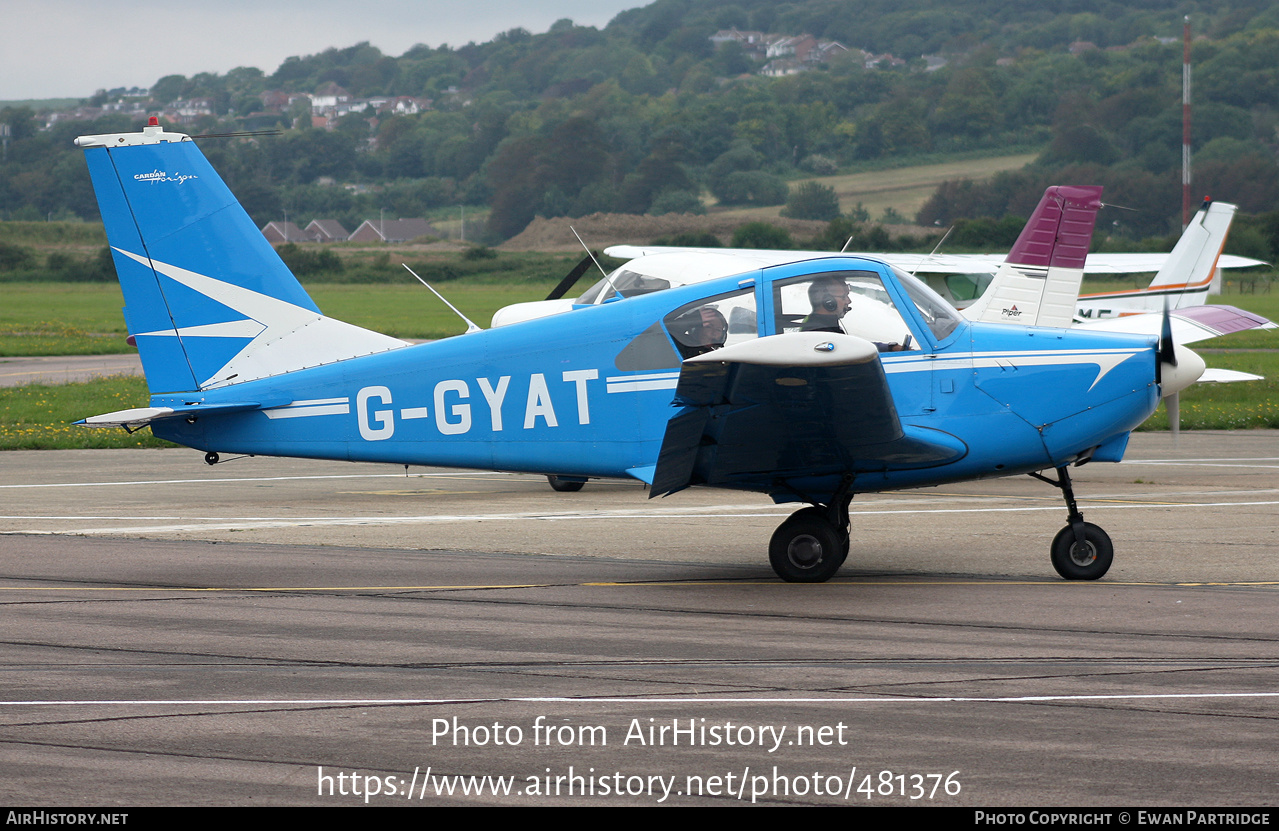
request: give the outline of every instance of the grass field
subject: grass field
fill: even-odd
[[[0,285],[0,355],[110,354],[128,351],[120,308],[124,302],[117,284],[73,284],[42,283]],[[139,378],[108,378],[87,383],[0,389],[0,449],[32,449],[167,446],[144,430],[130,436],[121,430],[94,430],[73,426],[72,422],[91,415],[148,404],[145,382]],[[1210,366],[1266,375],[1262,382],[1194,386],[1182,394],[1182,428],[1191,429],[1279,428],[1279,330],[1246,332],[1194,345]],[[408,339],[440,338],[462,333],[464,325],[421,285],[308,284],[308,291],[326,314],[354,324]],[[467,315],[485,327],[495,310],[507,304],[543,298],[556,281],[545,278],[512,282],[459,280],[440,285],[446,296]],[[1214,299],[1244,308],[1279,320],[1279,293],[1235,293]],[[1088,281],[1084,291],[1102,291],[1132,287],[1128,281]],[[1141,429],[1167,430],[1167,420],[1162,407]]]
[[[125,342],[127,332],[121,311],[124,301],[118,284],[0,283],[0,356],[24,356],[123,353],[131,350]],[[466,326],[422,285],[415,283],[398,285],[337,284],[308,284],[307,290],[324,313],[349,323],[406,339],[434,339],[462,333]],[[509,283],[480,283],[452,282],[436,287],[462,312],[485,328],[496,310],[512,303],[543,299],[556,283],[552,278]]]
[[[1222,384],[1196,384],[1181,393],[1181,429],[1237,429],[1260,428],[1279,429],[1279,351],[1211,353],[1201,355],[1210,367],[1242,371],[1265,376],[1263,381]],[[1161,405],[1157,412],[1141,426],[1140,430],[1168,430],[1169,425],[1165,408]]]
[[[109,354],[129,351],[121,308],[124,303],[118,284],[0,283],[0,356],[39,355]],[[415,282],[402,284],[307,284],[307,290],[326,315],[366,328],[407,339],[433,339],[462,333],[466,326],[425,288]],[[485,328],[496,310],[509,304],[542,299],[555,286],[556,279],[542,278],[509,282],[456,280],[436,286],[462,312]],[[1273,320],[1279,320],[1279,292],[1233,293],[1214,297],[1211,301],[1238,306]],[[1196,344],[1196,348],[1260,349],[1279,348],[1279,331],[1245,332]],[[1100,292],[1132,288],[1132,281],[1085,281],[1084,292]],[[588,275],[579,286],[585,287],[592,278]]]
[[[0,450],[162,447],[174,446],[152,436],[148,429],[129,434],[121,429],[93,429],[76,426],[74,422],[87,416],[147,405],[148,397],[145,381],[139,377],[107,377],[88,382],[59,385],[29,385],[18,387],[0,388]]]
[[[964,178],[981,181],[1001,171],[1021,169],[1038,157],[1036,153],[1029,153],[949,162],[797,180],[791,183],[792,189],[805,181],[814,181],[833,188],[840,201],[841,212],[848,213],[860,203],[876,221],[891,207],[910,222],[943,181]],[[752,220],[765,220],[779,216],[780,206],[755,208],[727,209],[724,214]]]
[[[94,250],[107,244],[106,235],[101,222],[69,222],[65,221],[43,222],[5,221],[0,223],[0,242],[43,249],[53,249],[64,252],[73,251],[82,252]]]

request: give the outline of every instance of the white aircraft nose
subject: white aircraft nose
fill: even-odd
[[[1174,349],[1176,365],[1166,362],[1161,363],[1161,397],[1166,398],[1177,393],[1195,383],[1206,369],[1205,361],[1196,353],[1183,345],[1175,344]]]

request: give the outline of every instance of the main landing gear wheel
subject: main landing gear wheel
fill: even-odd
[[[548,475],[547,478],[551,488],[555,491],[560,492],[576,492],[581,490],[586,482],[582,481],[577,481],[565,479],[552,475]]]
[[[785,582],[826,582],[836,573],[846,558],[849,544],[848,537],[827,519],[821,509],[809,508],[795,513],[774,532],[769,545],[769,560],[776,574]]]
[[[220,460],[220,455],[216,452],[210,451],[205,454],[204,460],[206,464],[212,466],[218,464]]]
[[[824,509],[814,506],[810,506],[797,511],[788,518],[787,522],[793,521],[797,518],[802,516],[831,524]],[[848,532],[836,527],[835,529],[841,541],[839,552],[839,561],[841,565],[846,559],[850,549],[850,538]]]
[[[1105,575],[1113,562],[1113,545],[1107,533],[1095,524],[1084,522],[1083,527],[1083,541],[1077,540],[1074,527],[1068,524],[1054,538],[1051,549],[1052,564],[1060,576],[1069,580],[1096,580]]]

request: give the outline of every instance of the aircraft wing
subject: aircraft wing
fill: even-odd
[[[848,255],[871,257],[911,273],[919,272],[949,274],[994,273],[1006,258],[1001,254],[945,255],[931,255],[918,253],[863,253]],[[615,245],[605,249],[605,254],[618,259],[627,260],[658,254],[689,253],[703,255],[707,254],[744,257],[751,261],[750,267],[758,267],[832,256],[835,252],[823,251],[710,248],[692,248],[628,245]]]
[[[953,274],[995,273],[1006,259],[1006,254],[945,254],[931,255],[919,253],[861,253],[849,256],[868,256],[910,273]],[[608,256],[626,260],[654,254],[682,252],[748,256],[758,261],[769,260],[768,264],[778,264],[833,255],[828,251],[775,251],[748,249],[702,248],[685,248],[654,246],[617,245],[604,249]],[[1142,253],[1104,254],[1090,253],[1083,267],[1086,274],[1158,273],[1168,258],[1168,253]],[[1220,268],[1241,268],[1264,265],[1264,261],[1223,254],[1216,265]]]
[[[895,468],[935,466],[966,456],[967,446],[945,432],[903,425],[897,415],[877,349],[872,343],[851,335],[815,332],[794,332],[748,341],[684,361],[674,403],[682,408],[668,423],[649,496],[667,495],[697,484],[770,488],[789,479],[852,474]]]
[[[1261,316],[1232,306],[1215,304],[1183,308],[1169,313],[1174,342],[1184,344],[1255,328],[1262,329],[1272,329],[1279,328],[1276,324]],[[1162,330],[1162,312],[1149,312],[1110,319],[1079,322],[1075,324],[1076,328],[1107,332],[1123,332],[1158,336]]]
[[[1157,272],[1162,269],[1170,254],[1162,253],[1102,253],[1088,255],[1085,267],[1086,274],[1123,274]],[[1268,264],[1264,261],[1235,255],[1221,254],[1216,263],[1217,268],[1245,268]]]

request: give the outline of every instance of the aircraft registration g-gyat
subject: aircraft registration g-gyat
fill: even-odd
[[[1051,564],[1067,579],[1099,579],[1111,565],[1113,548],[1104,530],[1082,519],[1068,473],[1073,464],[1120,461],[1132,431],[1154,411],[1160,398],[1195,382],[1205,364],[1164,332],[1159,337],[969,322],[920,281],[882,262],[856,256],[828,256],[763,268],[417,346],[326,317],[292,276],[189,136],[164,131],[154,122],[140,132],[80,137],[126,301],[126,325],[140,352],[151,396],[149,406],[88,418],[82,424],[136,428],[148,424],[156,436],[204,451],[210,464],[226,453],[460,467],[641,480],[655,497],[698,485],[762,492],[778,502],[805,505],[779,526],[769,543],[769,562],[785,581],[817,582],[834,576],[849,551],[849,504],[855,494],[1028,473],[1062,490],[1069,520],[1051,544]],[[1097,208],[1093,192],[1081,189],[1058,200],[1054,243],[1033,252],[1031,264],[1053,269],[1059,256],[1086,248]]]

